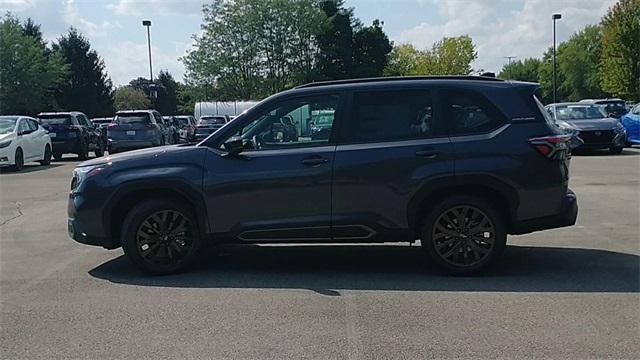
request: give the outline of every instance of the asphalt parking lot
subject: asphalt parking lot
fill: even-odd
[[[454,278],[440,275],[425,261],[418,247],[392,245],[324,246],[241,246],[211,249],[204,260],[190,273],[161,277],[149,277],[137,272],[119,250],[111,251],[77,244],[66,236],[66,200],[74,158],[43,167],[29,164],[22,173],[0,172],[0,358],[276,358],[366,359],[371,358],[640,358],[640,148],[615,156],[602,153],[573,156],[571,167],[571,187],[579,196],[580,213],[577,226],[509,238],[509,246],[500,264],[482,277]]]

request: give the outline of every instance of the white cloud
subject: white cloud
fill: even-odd
[[[23,11],[33,7],[34,5],[34,1],[28,0],[0,0],[0,9],[2,9],[2,12],[7,11]]]
[[[140,77],[149,78],[148,46],[146,42],[138,43],[130,41],[124,41],[124,42],[102,49],[101,54],[105,62],[107,70],[114,84],[118,86],[125,85],[134,78]],[[167,70],[178,80],[182,79],[184,72],[184,68],[181,62],[178,61],[178,57],[183,55],[189,43],[175,43],[172,51],[152,45],[152,55],[154,78],[157,77],[160,70]]]
[[[434,2],[443,23],[439,24],[423,23],[401,32],[394,40],[399,43],[408,42],[420,48],[427,48],[444,36],[470,35],[478,49],[478,58],[473,68],[498,72],[505,62],[504,56],[515,56],[519,59],[530,57],[539,57],[552,44],[552,25],[551,14],[560,13],[564,16],[557,24],[557,41],[566,40],[571,34],[587,25],[598,23],[600,19],[616,0],[565,0],[561,1],[539,0],[525,0],[521,9],[509,12],[503,10],[514,4],[506,0],[482,0],[476,1],[456,0]]]
[[[66,1],[62,10],[62,15],[65,22],[72,25],[90,37],[97,37],[106,36],[108,30],[118,27],[118,22],[115,23],[105,20],[100,25],[85,19],[81,16],[74,0],[66,0]]]
[[[202,0],[118,0],[117,2],[108,4],[107,8],[120,15],[136,15],[165,14],[200,15],[201,13],[203,2]]]

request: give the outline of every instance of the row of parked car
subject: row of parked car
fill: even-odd
[[[613,154],[620,154],[626,146],[640,145],[640,103],[629,108],[622,99],[586,99],[579,102],[567,102],[550,104],[545,107],[553,122],[568,134],[572,135],[574,141],[572,142],[575,149],[607,149]]]
[[[26,162],[38,161],[47,166],[53,159],[60,160],[65,153],[77,154],[80,160],[87,160],[91,151],[99,158],[107,151],[112,154],[124,151],[169,144],[190,143],[202,140],[231,120],[233,116],[221,115],[204,116],[198,121],[191,115],[162,116],[157,110],[129,110],[117,112],[114,117],[89,119],[83,112],[47,112],[38,114],[36,118],[25,116],[0,116],[0,167],[11,167],[15,170],[21,170]]]

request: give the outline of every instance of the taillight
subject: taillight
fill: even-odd
[[[68,125],[67,128],[68,130],[77,131],[81,130],[81,126],[79,125]]]
[[[529,141],[540,154],[550,159],[566,159],[570,153],[570,148],[569,144],[571,140],[572,135],[554,135],[529,139]]]
[[[119,127],[118,126],[118,124],[116,123],[109,123],[107,127],[109,128],[107,129],[111,129]]]
[[[154,125],[151,123],[147,123],[149,124],[145,124],[145,127],[150,128],[154,128]]]

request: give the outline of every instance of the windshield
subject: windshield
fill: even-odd
[[[71,119],[70,115],[42,115],[38,118],[41,124],[52,125],[71,125]]]
[[[176,117],[175,119],[178,124],[181,125],[188,125],[189,123],[189,119],[186,117]]]
[[[114,122],[115,122],[121,125],[130,124],[147,124],[151,123],[149,118],[149,114],[143,113],[137,114],[139,113],[132,113],[128,114],[120,114],[116,115]]]
[[[223,117],[204,117],[200,119],[200,124],[204,125],[217,124],[224,124],[226,123],[226,119]]]
[[[10,117],[6,118],[0,118],[0,134],[6,134],[11,132],[14,130],[17,119],[16,117]]]
[[[599,119],[606,118],[606,115],[599,106],[589,105],[569,105],[565,106],[556,106],[556,116],[557,120],[573,121],[580,120]]]

